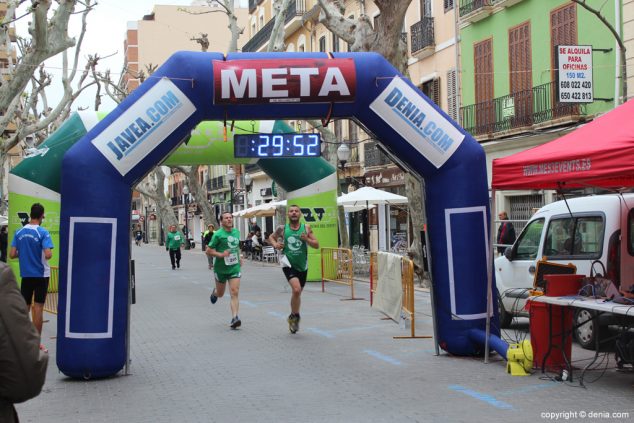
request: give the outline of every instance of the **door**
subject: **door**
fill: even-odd
[[[490,133],[494,131],[495,119],[493,97],[494,93],[492,45],[492,40],[488,39],[474,45],[475,85],[475,102],[476,126],[475,135]]]
[[[532,125],[533,104],[532,79],[531,39],[529,22],[525,22],[509,30],[509,51],[510,85],[511,96],[513,103],[510,108],[514,110],[511,119],[511,128]],[[505,113],[510,114],[510,110]]]

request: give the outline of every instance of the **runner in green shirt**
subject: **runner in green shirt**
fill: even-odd
[[[221,228],[215,231],[205,253],[209,256],[215,257],[214,263],[215,287],[210,297],[211,304],[215,304],[218,298],[223,297],[225,292],[226,284],[228,281],[230,290],[231,300],[230,304],[232,315],[232,319],[230,325],[233,330],[241,326],[241,321],[238,316],[239,302],[238,298],[241,274],[241,269],[242,259],[239,246],[240,232],[233,227],[233,215],[229,212],[224,212],[221,217]]]
[[[169,231],[167,234],[165,246],[169,254],[172,267],[172,270],[176,269],[176,267],[180,268],[181,254],[181,247],[184,243],[184,237],[181,232],[176,230],[176,225],[169,225]]]
[[[288,209],[288,218],[289,222],[284,226],[279,226],[275,232],[269,236],[269,242],[275,249],[282,250],[283,255],[280,261],[283,267],[283,271],[292,289],[291,300],[291,313],[288,318],[289,329],[291,333],[296,333],[299,329],[301,298],[301,294],[305,285],[308,271],[308,260],[307,245],[315,249],[319,248],[319,243],[309,225],[300,222],[301,211],[297,205],[291,205]]]

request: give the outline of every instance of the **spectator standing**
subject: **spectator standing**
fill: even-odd
[[[16,232],[11,244],[10,259],[18,258],[21,278],[21,291],[28,308],[32,313],[33,323],[40,334],[42,333],[43,319],[43,312],[50,276],[50,269],[48,261],[52,256],[53,244],[49,232],[40,226],[44,218],[44,208],[40,203],[36,203],[31,206],[30,217],[30,222]],[[40,345],[41,349],[46,350],[44,346]]]
[[[506,244],[504,245],[498,246],[498,253],[503,254],[507,247],[509,245],[513,244],[516,238],[515,230],[513,224],[507,220],[510,220],[506,211],[501,211],[498,216],[501,221],[500,225],[498,229],[497,238],[497,244]]]
[[[309,224],[301,223],[300,219],[301,211],[297,205],[291,205],[288,209],[288,224],[278,227],[275,232],[270,235],[269,240],[270,244],[275,248],[283,251],[283,256],[280,262],[282,264],[284,274],[288,282],[292,289],[291,300],[291,313],[288,318],[289,330],[293,334],[297,332],[299,328],[300,317],[301,295],[306,282],[308,269],[308,260],[307,245],[315,249],[319,248],[319,243],[311,229]]]
[[[204,232],[203,237],[203,250],[207,250],[206,249],[210,243],[213,236],[214,230],[215,228],[213,224],[209,224],[206,231]],[[213,269],[213,256],[206,255],[208,262],[208,267],[210,270]]]
[[[2,226],[0,229],[0,261],[5,262],[7,261],[8,239],[8,235],[7,226]]]
[[[19,422],[18,416],[13,404],[23,402],[35,397],[39,394],[45,381],[48,358],[48,354],[40,348],[40,335],[29,319],[24,300],[17,287],[15,276],[8,265],[0,262],[0,360],[1,364],[0,369],[0,422]]]
[[[258,230],[251,238],[251,242],[253,255],[261,258],[262,254],[262,243],[261,232]]]
[[[169,253],[172,269],[180,268],[181,254],[181,248],[184,244],[184,237],[181,232],[176,230],[176,225],[171,225],[168,232],[166,242],[166,249]]]
[[[219,298],[223,297],[228,283],[230,290],[231,300],[230,305],[232,316],[230,327],[235,330],[241,325],[241,321],[238,316],[239,306],[239,292],[241,276],[241,269],[242,259],[240,251],[240,232],[233,227],[233,215],[229,212],[224,212],[221,217],[221,228],[215,231],[206,253],[211,256],[215,257],[214,267],[215,287],[210,297],[211,304],[215,304]]]

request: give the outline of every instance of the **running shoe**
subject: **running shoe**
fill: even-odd
[[[293,334],[295,334],[299,329],[299,323],[300,317],[291,313],[288,318],[287,320],[289,325],[289,331]]]
[[[230,326],[232,329],[236,329],[241,326],[241,321],[238,316],[234,316],[236,317],[232,318]]]
[[[218,297],[215,295],[216,291],[214,288],[210,297],[210,302],[213,304],[217,303]]]

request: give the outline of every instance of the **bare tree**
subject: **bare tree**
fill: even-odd
[[[189,40],[195,41],[199,44],[201,45],[201,50],[205,53],[208,49],[209,45],[208,34],[206,33],[201,33],[199,37],[193,37]]]
[[[350,45],[350,50],[354,52],[376,52],[381,54],[403,74],[407,74],[407,45],[401,38],[405,14],[412,0],[373,0],[381,13],[375,29],[367,15],[360,15],[356,20],[344,16],[345,10],[345,2],[341,0],[317,0],[322,9],[321,23],[331,31]]]
[[[29,27],[30,39],[19,38],[17,43],[19,54],[16,60],[9,63],[9,78],[0,85],[0,134],[6,134],[0,140],[0,188],[4,183],[7,153],[20,142],[29,138],[33,140],[27,147],[35,147],[70,114],[70,107],[81,92],[95,83],[86,79],[91,68],[96,62],[88,63],[82,72],[76,87],[71,87],[78,72],[78,65],[81,46],[86,29],[86,19],[89,12],[93,9],[92,0],[78,1],[60,0],[50,18],[48,17],[52,2],[48,0],[33,2],[27,12],[15,19],[32,18]],[[53,79],[45,68],[42,62],[62,52],[62,78],[63,96],[55,107],[49,107],[46,91]],[[85,6],[81,12],[82,24],[78,40],[68,37],[68,23],[77,3]],[[0,26],[0,49],[8,52],[12,58],[11,42],[8,35],[9,24],[14,21],[5,21]],[[21,0],[8,3],[6,17],[12,18],[16,13],[17,8],[25,2]],[[68,51],[70,47],[75,47],[73,61],[69,64]],[[15,124],[17,129],[14,133],[5,132],[10,123]],[[31,84],[29,93],[27,86]]]
[[[229,21],[228,29],[230,30],[231,38],[228,48],[228,52],[237,52],[237,43],[239,36],[243,34],[244,28],[239,28],[238,23],[238,19],[235,13],[234,0],[206,0],[207,5],[214,8],[215,10],[204,11],[200,12],[185,8],[180,8],[178,9],[190,14],[197,15],[213,13],[225,13]],[[207,47],[197,39],[191,38],[201,44],[202,51],[207,51],[208,45],[209,45],[207,40]],[[203,34],[205,39],[207,34]]]
[[[345,16],[345,2],[340,0],[317,0],[323,11],[320,17],[321,23],[340,38],[349,44],[351,51],[364,52],[374,51],[381,54],[402,73],[407,75],[407,46],[401,38],[405,14],[412,0],[373,0],[380,12],[380,18],[376,20],[375,28],[367,15],[361,15],[354,20]],[[409,200],[408,215],[413,227],[413,237],[408,254],[414,260],[416,272],[422,285],[424,279],[422,257],[421,233],[423,226],[423,208],[422,185],[416,178],[408,177],[406,183],[406,193]]]
[[[584,8],[594,15],[607,27],[614,37],[619,47],[620,64],[621,84],[621,95],[618,100],[618,104],[623,104],[627,99],[627,75],[626,52],[626,47],[619,33],[613,25],[602,15],[601,10],[606,3],[605,1],[599,10],[589,5],[586,0],[571,0],[572,2],[577,4]]]

